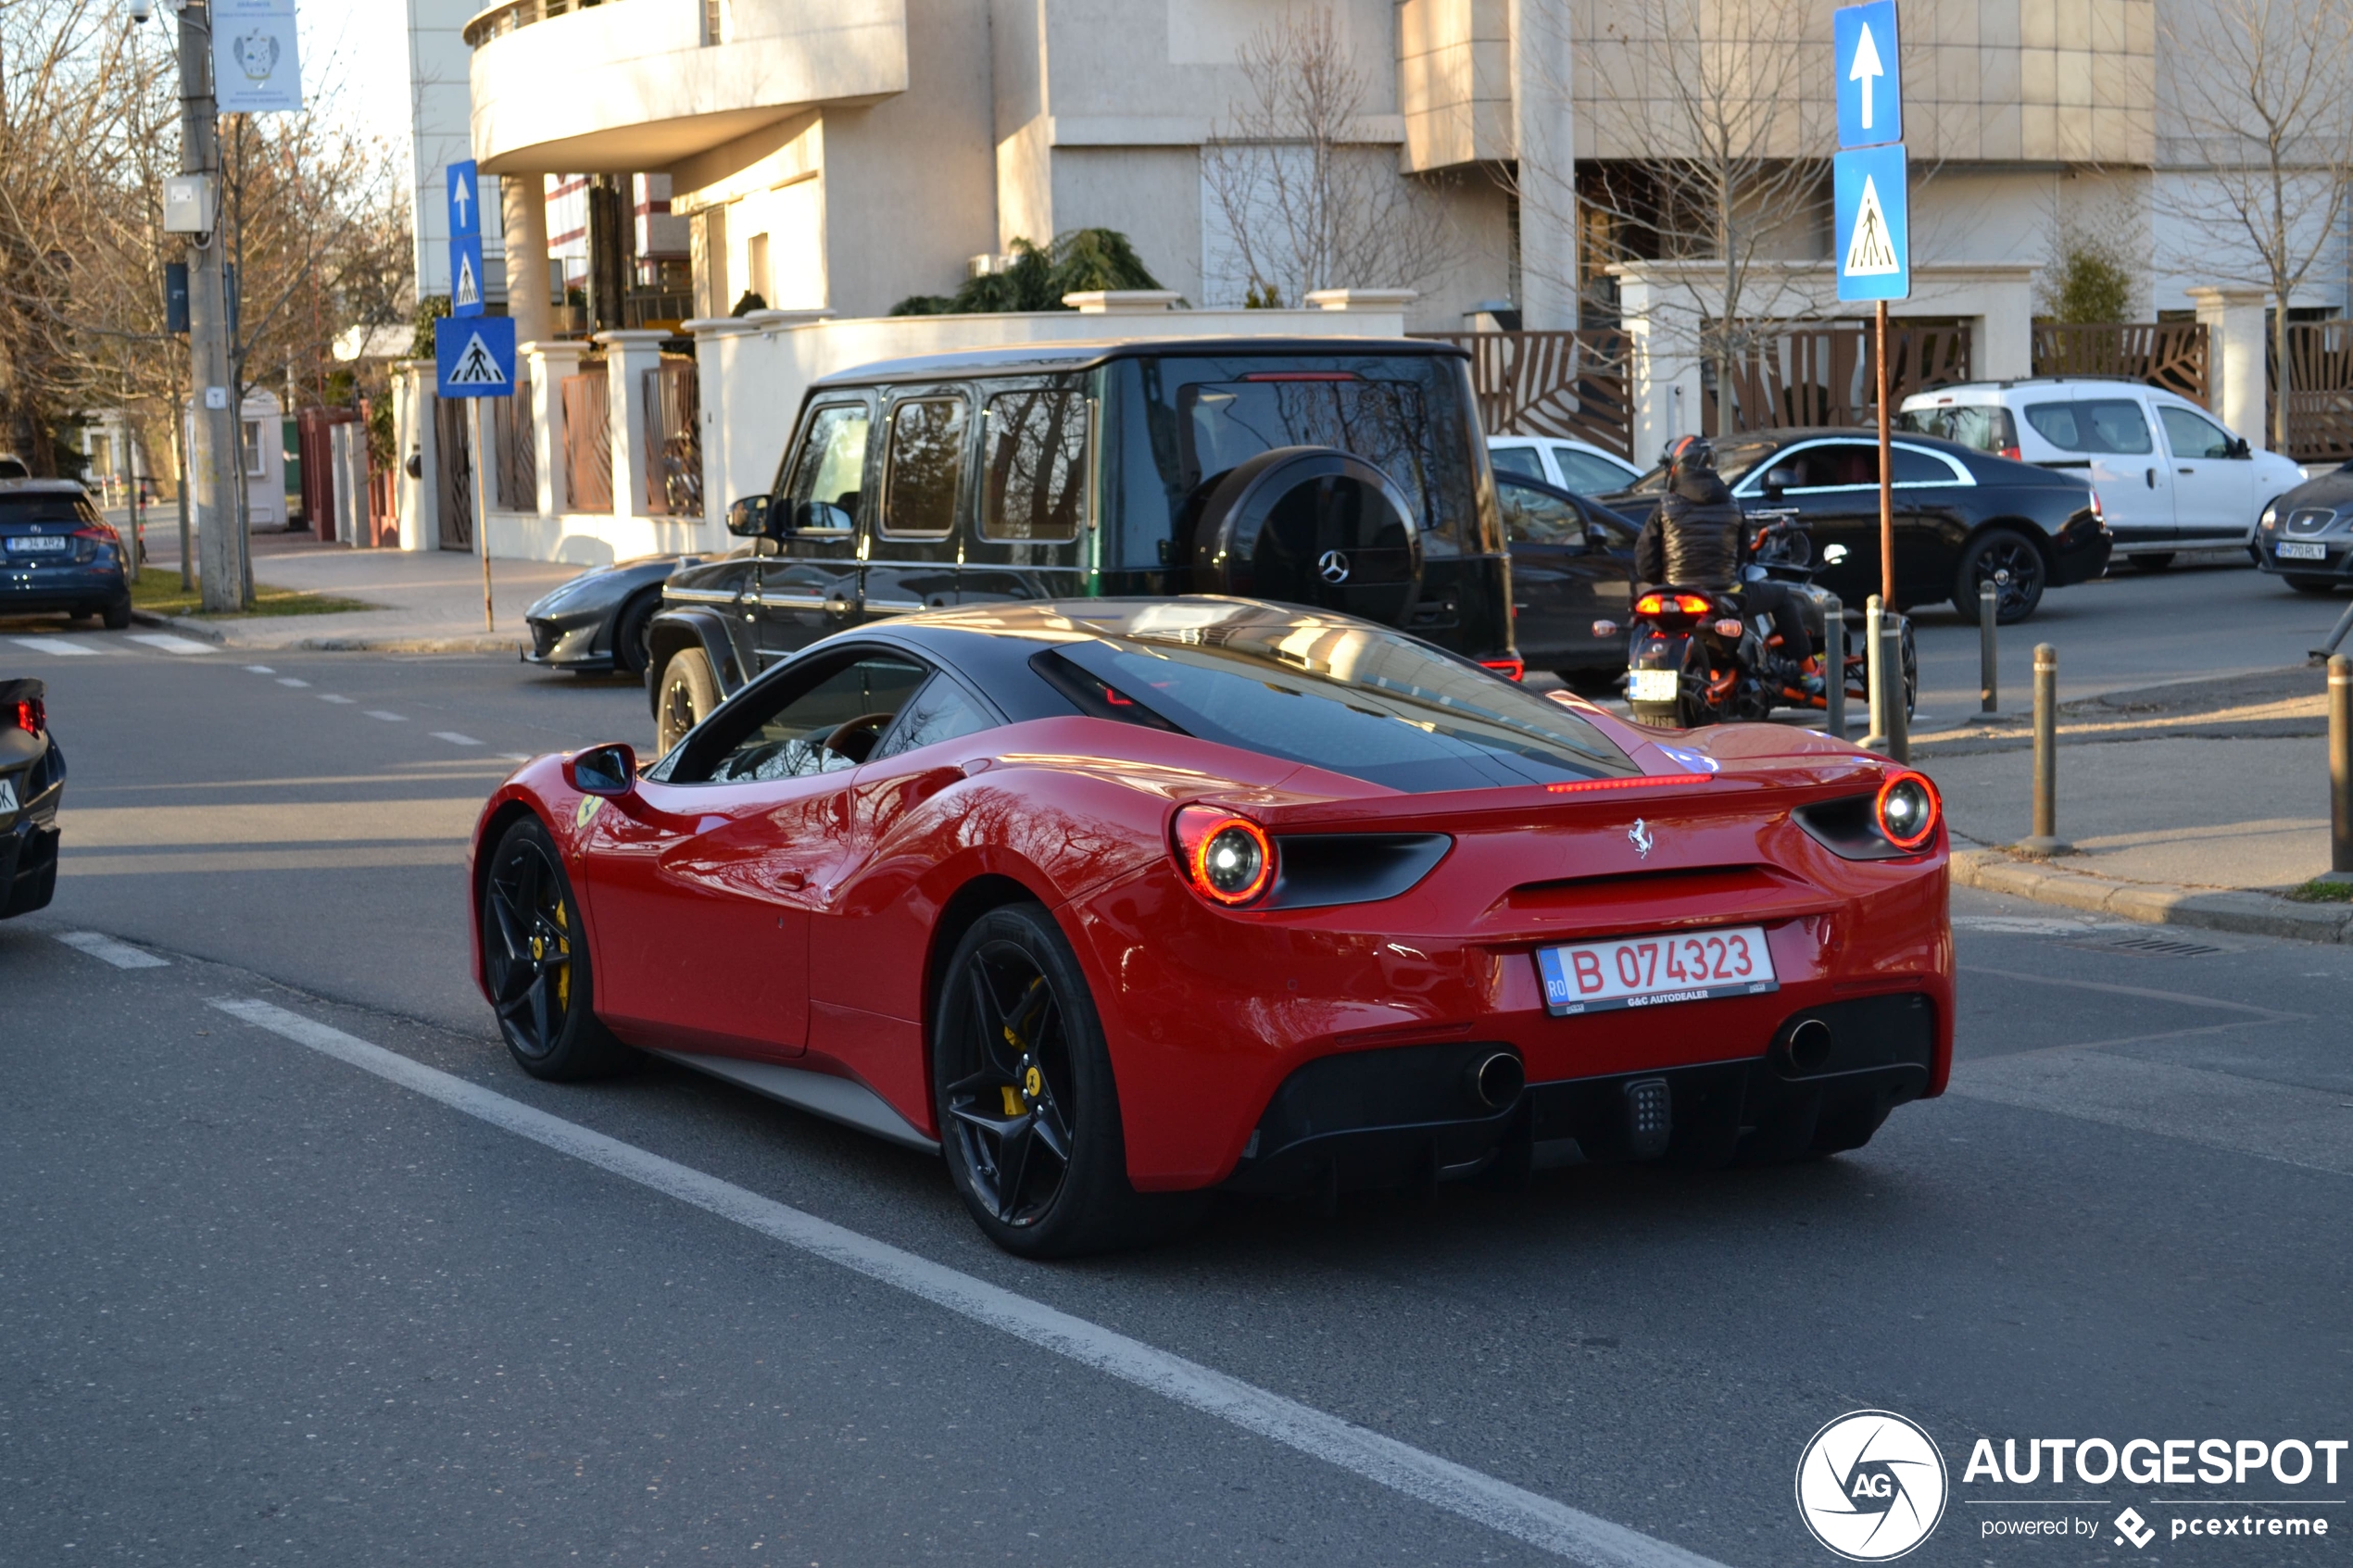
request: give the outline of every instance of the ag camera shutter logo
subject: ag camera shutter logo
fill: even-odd
[[[1865,1410],[1840,1416],[1818,1431],[1803,1451],[1796,1472],[1795,1491],[1800,1515],[1817,1540],[1836,1555],[1853,1562],[1880,1562],[1901,1557],[1927,1539],[1941,1520],[1948,1499],[1948,1478],[1941,1452],[1923,1429],[1905,1417],[1885,1411]]]

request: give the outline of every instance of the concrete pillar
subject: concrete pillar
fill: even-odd
[[[723,541],[726,508],[736,496],[731,461],[730,423],[721,416],[726,408],[725,393],[739,344],[760,330],[748,320],[726,317],[709,317],[687,320],[681,325],[695,338],[701,430],[704,509],[703,529],[706,538]],[[796,408],[781,416],[787,420],[799,416]]]
[[[551,518],[571,508],[564,468],[563,380],[576,374],[586,345],[575,340],[525,341],[519,345],[518,357],[529,364],[531,381],[530,415],[532,423],[536,483],[536,510],[540,516]]]
[[[1631,459],[1647,468],[1678,435],[1703,433],[1705,420],[1701,366],[1694,348],[1699,340],[1699,323],[1688,292],[1670,280],[1654,279],[1639,264],[1611,269],[1619,280],[1624,325],[1632,341],[1629,356],[1628,398],[1632,410]]]
[[[1983,313],[1971,318],[1972,377],[1982,380],[2016,380],[2032,375],[2032,273],[2021,269],[2015,278],[1990,278],[1980,284]]]
[[[2271,435],[2267,424],[2266,325],[2266,291],[2257,288],[2202,286],[2186,290],[2196,303],[2197,319],[2209,332],[2208,405],[2227,427],[2258,448],[2267,447]]]
[[[544,176],[537,174],[499,176],[507,275],[508,312],[515,320],[518,342],[551,339],[555,335],[550,304],[549,264]]]
[[[399,525],[399,548],[407,552],[437,548],[439,492],[435,480],[438,459],[434,415],[436,369],[432,360],[399,361],[394,371],[396,508]]]
[[[1574,188],[1573,51],[1567,7],[1540,0],[1507,0],[1514,140],[1519,214],[1519,299],[1523,329],[1532,331],[1574,330],[1579,325],[1578,236]]]
[[[618,329],[597,333],[594,341],[605,346],[613,470],[614,516],[648,516],[646,437],[648,410],[643,383],[645,373],[660,364],[661,345],[669,333],[652,329]]]

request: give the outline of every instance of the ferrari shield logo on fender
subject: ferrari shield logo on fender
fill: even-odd
[[[1319,558],[1317,569],[1320,577],[1328,583],[1338,584],[1345,583],[1350,575],[1352,568],[1350,560],[1344,552],[1336,549],[1324,552]]]
[[[1638,818],[1628,830],[1627,837],[1640,858],[1646,859],[1654,847],[1655,841],[1644,820]]]

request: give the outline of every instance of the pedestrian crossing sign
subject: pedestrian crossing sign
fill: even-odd
[[[470,319],[443,318],[434,321],[438,395],[445,397],[510,396],[515,392],[516,327],[511,318],[483,316]]]
[[[1908,167],[1905,146],[1896,144],[1839,151],[1835,156],[1833,174],[1838,296],[1841,301],[1904,299],[1910,296],[1908,234]]]
[[[449,263],[451,315],[461,318],[481,316],[484,312],[483,244],[481,235],[454,237],[449,243]]]

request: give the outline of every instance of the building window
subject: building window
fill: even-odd
[[[771,301],[770,252],[770,234],[763,232],[750,236],[747,243],[747,260],[745,288],[760,296],[763,302]]]

